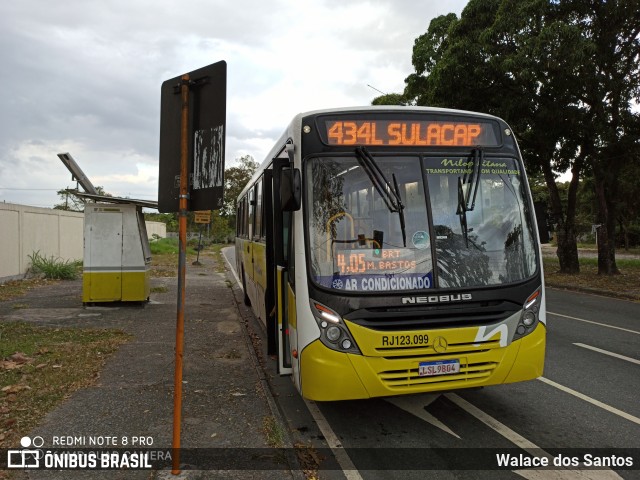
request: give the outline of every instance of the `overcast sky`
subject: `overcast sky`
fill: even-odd
[[[0,2],[0,201],[47,207],[59,202],[56,190],[76,185],[56,154],[69,151],[92,182],[114,195],[157,200],[160,88],[163,81],[224,59],[228,64],[226,166],[232,166],[235,159],[248,154],[260,162],[296,113],[319,108],[368,105],[377,94],[367,83],[387,93],[403,91],[405,77],[412,73],[411,56],[414,39],[426,31],[432,17],[453,12],[459,15],[467,0],[436,1],[428,0],[315,1],[215,0],[176,1],[158,0],[22,0]]]

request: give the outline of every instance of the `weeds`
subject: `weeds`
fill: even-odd
[[[273,448],[282,448],[284,445],[285,433],[280,425],[277,421],[273,416],[266,416],[263,420],[263,431],[265,435],[268,445]]]
[[[52,256],[47,258],[38,251],[28,256],[31,261],[31,272],[39,274],[43,274],[44,278],[51,279],[55,279],[72,280],[78,277],[78,271],[83,262],[79,261],[64,260]]]

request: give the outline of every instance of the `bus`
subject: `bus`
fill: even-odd
[[[538,225],[521,155],[512,130],[498,117],[473,112],[422,107],[365,107],[348,109],[330,109],[297,114],[237,199],[236,268],[244,291],[244,301],[266,327],[268,352],[277,356],[277,372],[289,376],[303,397],[318,401],[336,401],[480,387],[535,379],[543,374],[546,338],[545,296]]]

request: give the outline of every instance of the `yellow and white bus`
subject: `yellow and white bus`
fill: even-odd
[[[238,198],[236,260],[246,302],[267,328],[269,352],[277,354],[279,374],[291,375],[296,388],[308,399],[323,401],[355,399],[486,386],[534,379],[543,374],[546,336],[545,296],[537,225],[522,158],[513,133],[504,120],[480,113],[420,107],[366,107],[315,111],[297,115]]]

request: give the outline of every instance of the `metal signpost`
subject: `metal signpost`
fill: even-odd
[[[161,92],[161,119],[158,206],[160,212],[179,212],[179,245],[178,290],[175,357],[172,474],[180,474],[180,446],[184,328],[187,211],[208,210],[222,207],[224,178],[224,155],[226,120],[226,62],[222,61],[163,82]]]
[[[193,262],[192,265],[196,265],[198,266],[202,264],[199,261],[199,255],[202,248],[202,235],[203,225],[206,224],[208,225],[211,221],[211,211],[195,211],[195,223],[199,225],[199,239],[197,251],[197,256],[196,261]]]

